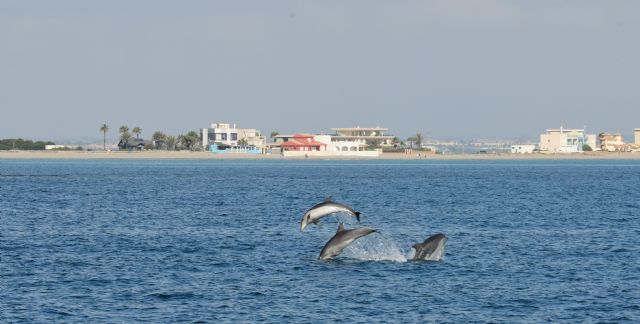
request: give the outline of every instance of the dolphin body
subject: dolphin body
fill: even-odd
[[[422,243],[417,243],[412,246],[416,251],[413,260],[419,260],[438,261],[442,259],[444,255],[445,251],[445,244],[448,239],[444,234],[439,233],[429,237]]]
[[[300,231],[304,231],[304,230],[307,225],[312,223],[317,224],[320,219],[331,214],[336,213],[342,212],[350,214],[356,217],[357,220],[360,221],[360,212],[355,211],[354,209],[348,206],[332,201],[330,196],[322,202],[315,205],[305,212],[301,221],[300,227]]]
[[[377,231],[377,230],[372,228],[366,227],[346,230],[341,222],[335,234],[325,245],[321,251],[319,257],[320,260],[326,260],[334,257],[338,255],[349,245],[354,241],[362,237]]]

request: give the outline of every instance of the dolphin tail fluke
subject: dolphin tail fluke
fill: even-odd
[[[356,212],[354,213],[356,218],[359,223],[360,221],[360,214],[362,213],[358,212]]]

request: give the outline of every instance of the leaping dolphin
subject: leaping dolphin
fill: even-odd
[[[444,234],[439,233],[429,237],[422,243],[417,243],[412,246],[416,251],[413,260],[420,260],[437,261],[441,260],[444,255],[445,251],[445,244],[448,239]]]
[[[325,260],[329,259],[338,255],[350,244],[354,241],[362,237],[377,231],[377,230],[372,228],[366,227],[346,230],[341,222],[335,234],[325,245],[321,251],[319,257],[320,260]]]
[[[317,224],[320,219],[331,214],[336,213],[342,212],[350,214],[356,217],[357,220],[360,221],[360,212],[356,211],[352,208],[343,204],[338,203],[331,200],[331,197],[328,197],[322,202],[315,205],[305,212],[301,221],[300,227],[300,231],[304,231],[304,230],[307,225],[312,223]]]

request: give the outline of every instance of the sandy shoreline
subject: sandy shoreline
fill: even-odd
[[[174,151],[152,151],[112,152],[94,151],[90,152],[80,151],[0,151],[0,159],[72,159],[76,160],[103,159],[191,159],[195,160],[210,159],[214,160],[218,159],[275,160],[304,160],[304,157],[283,157],[279,154],[265,155],[239,154],[217,154],[206,152]],[[322,160],[439,160],[571,160],[592,159],[599,160],[640,159],[640,153],[615,153],[594,152],[581,154],[533,154],[529,155],[515,154],[461,154],[439,155],[432,154],[419,156],[400,153],[385,153],[376,158],[348,157],[311,157],[307,159]]]

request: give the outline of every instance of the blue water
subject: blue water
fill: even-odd
[[[60,161],[0,160],[0,322],[188,321],[351,322],[542,322],[640,322],[640,161],[143,161]],[[382,231],[364,238],[333,261],[317,261],[319,251],[336,230],[339,218],[352,227],[359,225],[346,216],[332,217],[300,234],[299,221],[305,209],[329,196],[362,212],[362,225],[376,227]],[[449,237],[443,262],[405,262],[411,246],[438,231]]]

